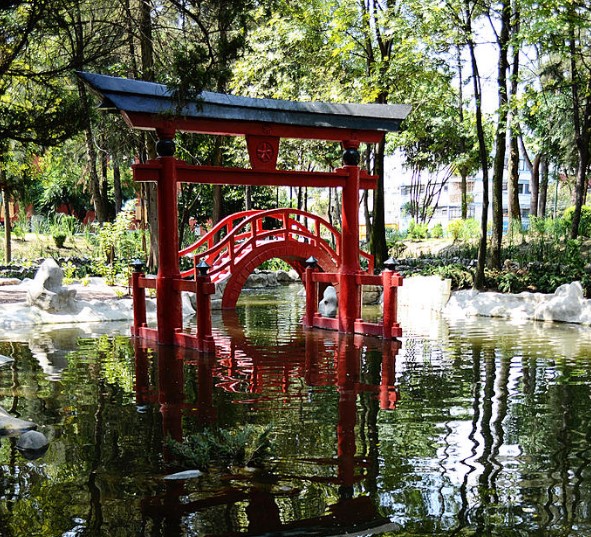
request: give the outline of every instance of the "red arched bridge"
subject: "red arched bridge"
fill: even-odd
[[[248,276],[259,266],[270,259],[277,258],[286,262],[303,278],[306,267],[306,260],[312,257],[316,259],[318,267],[322,272],[336,273],[341,264],[341,236],[339,231],[322,217],[297,209],[281,208],[268,210],[250,210],[231,215],[222,220],[194,243],[179,252],[180,257],[193,256],[195,266],[180,273],[183,279],[195,279],[198,272],[195,267],[201,261],[205,261],[209,266],[208,273],[212,282],[218,285],[223,283],[222,308],[234,308]],[[368,272],[373,274],[373,256],[359,249],[359,257],[365,259],[368,265]]]

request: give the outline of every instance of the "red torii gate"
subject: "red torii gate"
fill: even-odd
[[[129,126],[138,129],[155,131],[158,138],[156,146],[158,159],[133,166],[134,181],[152,181],[157,183],[159,261],[157,275],[153,283],[138,273],[134,273],[134,321],[133,334],[159,344],[189,346],[208,351],[213,349],[209,311],[209,295],[213,290],[206,274],[196,275],[195,281],[181,280],[178,253],[177,182],[242,185],[342,187],[342,243],[341,265],[336,275],[314,274],[312,267],[307,271],[306,282],[308,292],[305,325],[336,329],[344,333],[363,332],[379,334],[389,338],[401,335],[396,323],[395,296],[391,308],[385,308],[383,327],[377,329],[359,321],[361,285],[372,283],[384,283],[389,289],[401,284],[401,277],[389,275],[387,281],[361,272],[359,258],[359,189],[375,189],[377,178],[359,168],[359,143],[379,143],[388,131],[397,131],[411,108],[406,105],[307,103],[277,100],[247,98],[204,91],[197,100],[181,104],[175,101],[172,90],[160,84],[80,72],[79,76],[102,98],[101,109],[120,112]],[[245,136],[251,169],[190,165],[175,158],[174,135],[178,131],[231,136]],[[312,139],[341,142],[344,167],[331,172],[309,172],[278,170],[276,167],[280,138]],[[316,294],[313,282],[336,283],[339,287],[338,319],[320,319],[315,313]],[[196,292],[198,328],[196,337],[182,332],[182,290]],[[156,287],[158,329],[148,328],[145,323],[145,306],[142,295],[145,287]]]

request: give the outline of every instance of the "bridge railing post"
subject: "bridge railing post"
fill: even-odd
[[[384,263],[385,268],[382,272],[383,298],[383,337],[389,339],[401,336],[401,329],[397,320],[397,288],[402,284],[402,277],[398,273],[394,271],[395,267],[395,261],[391,258]]]
[[[211,301],[210,296],[215,293],[215,286],[212,282],[208,272],[210,266],[203,260],[195,266],[197,272],[195,276],[196,286],[196,302],[197,324],[197,336],[198,350],[206,352],[215,352],[215,344],[212,333],[211,306]]]
[[[305,281],[306,301],[306,306],[303,326],[309,328],[314,326],[313,324],[314,316],[317,310],[318,298],[318,288],[317,283],[313,281],[313,275],[317,270],[317,260],[313,257],[306,259]]]

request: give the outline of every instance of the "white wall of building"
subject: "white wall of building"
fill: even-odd
[[[385,220],[386,226],[405,231],[408,227],[410,216],[404,214],[403,208],[411,199],[409,191],[412,177],[411,170],[405,167],[403,158],[399,155],[386,156],[385,163],[385,178],[384,185],[385,207]],[[437,208],[429,224],[430,229],[437,223],[441,223],[445,231],[450,221],[461,217],[461,180],[459,176],[452,176],[443,187]],[[482,175],[478,174],[468,180],[468,191],[470,201],[468,207],[468,217],[480,220],[482,214],[483,190]],[[523,221],[526,225],[530,204],[530,173],[522,160],[519,170],[519,198]],[[507,202],[507,191],[505,182],[503,193],[503,205],[506,214]],[[360,210],[360,225],[365,225],[363,210]],[[492,195],[489,184],[489,199],[492,206]],[[488,179],[492,182],[492,170]],[[372,198],[370,194],[370,208]]]

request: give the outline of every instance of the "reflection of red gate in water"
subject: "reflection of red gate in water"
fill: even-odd
[[[158,343],[193,347],[205,351],[213,350],[209,298],[214,289],[205,264],[201,265],[192,282],[182,279],[179,265],[177,196],[179,183],[340,188],[342,197],[340,248],[337,268],[320,276],[312,270],[305,275],[308,295],[305,324],[349,333],[362,332],[390,338],[400,335],[395,316],[396,287],[402,283],[400,277],[381,279],[361,270],[359,258],[359,190],[376,188],[377,178],[360,169],[360,143],[373,144],[381,142],[388,131],[397,131],[411,108],[402,105],[309,103],[247,98],[203,92],[197,101],[181,103],[167,87],[157,84],[79,72],[80,77],[103,99],[102,108],[119,111],[132,128],[155,131],[158,138],[156,146],[158,158],[133,167],[135,181],[157,183],[158,237],[159,252],[157,277],[150,279],[136,271],[133,278],[134,306],[133,335]],[[175,158],[174,138],[177,131],[245,137],[251,168],[233,168],[188,164]],[[343,167],[330,172],[308,172],[276,169],[281,137],[339,142],[343,150]],[[375,327],[361,321],[361,287],[368,284],[387,285],[391,303],[385,309],[383,326]],[[337,320],[326,321],[313,314],[318,283],[338,286]],[[184,289],[196,293],[198,325],[196,335],[183,332],[181,293]],[[145,321],[144,288],[155,288],[157,301],[157,328],[147,328]],[[257,267],[254,243],[251,262],[243,267],[232,284],[225,305],[231,308],[235,303],[240,283],[249,268]],[[305,255],[306,249],[284,252],[286,256]],[[271,255],[271,246],[266,244],[262,256]]]
[[[296,460],[307,463],[299,466],[300,471],[284,474],[280,467],[263,471],[265,479],[278,483],[320,483],[338,486],[338,497],[321,516],[297,519],[291,509],[284,513],[282,499],[291,495],[277,487],[259,487],[255,476],[210,496],[204,495],[190,501],[183,481],[169,481],[164,495],[148,497],[142,500],[142,512],[149,518],[173,526],[185,517],[213,508],[248,503],[245,512],[250,535],[262,535],[274,532],[289,534],[306,533],[306,528],[324,529],[320,534],[332,534],[338,528],[342,534],[371,529],[383,531],[394,529],[389,520],[381,515],[373,499],[363,494],[355,497],[355,483],[378,478],[379,466],[374,468],[379,452],[373,458],[364,456],[357,451],[356,430],[366,427],[378,428],[371,421],[365,408],[363,423],[357,420],[357,400],[360,393],[373,393],[379,400],[381,410],[394,410],[398,397],[395,385],[395,360],[401,343],[397,341],[379,340],[328,332],[320,334],[307,331],[302,339],[284,343],[284,348],[263,349],[247,339],[239,323],[230,314],[223,317],[229,337],[220,337],[216,356],[199,354],[192,350],[165,346],[157,346],[158,386],[151,387],[147,349],[136,339],[136,397],[139,405],[158,401],[162,418],[163,436],[181,440],[187,434],[187,415],[195,416],[199,425],[210,426],[217,420],[213,394],[216,389],[245,393],[257,393],[257,397],[240,399],[241,403],[255,404],[265,400],[265,392],[281,387],[287,397],[296,397],[303,380],[305,386],[336,386],[338,392],[335,457],[313,457],[303,453]],[[363,381],[361,370],[362,357],[369,349],[381,353],[381,363],[373,381]],[[184,392],[185,376],[194,367],[194,379],[189,381],[196,389],[197,401],[186,401]],[[335,468],[328,472],[301,471],[311,465]],[[244,535],[238,532],[223,535]]]

